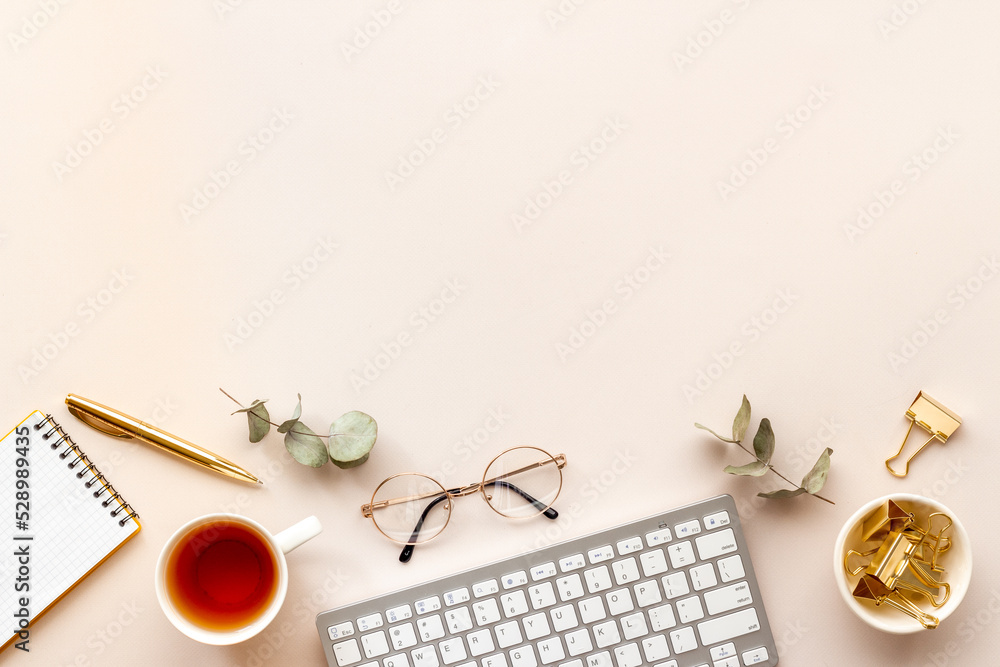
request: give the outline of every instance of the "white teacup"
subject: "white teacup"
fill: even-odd
[[[203,643],[215,645],[230,645],[249,639],[265,628],[276,616],[286,596],[288,579],[285,555],[321,532],[322,528],[317,518],[312,516],[275,535],[253,520],[239,515],[219,513],[198,517],[178,529],[164,546],[156,565],[155,586],[160,605],[167,617],[176,628],[189,637]]]

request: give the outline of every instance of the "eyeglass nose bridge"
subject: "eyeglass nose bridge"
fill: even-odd
[[[482,482],[478,482],[454,489],[450,489],[445,492],[452,497],[461,497],[471,495],[480,492],[483,488]]]

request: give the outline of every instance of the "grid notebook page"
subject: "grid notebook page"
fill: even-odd
[[[31,623],[141,529],[136,515],[99,470],[57,423],[36,410],[0,441],[0,554],[0,617],[7,626],[7,646],[16,640],[25,599]]]

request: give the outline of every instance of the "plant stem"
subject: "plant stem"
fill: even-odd
[[[742,449],[752,456],[758,461],[764,464],[772,472],[791,485],[797,488],[804,488],[797,484],[796,484],[783,475],[773,467],[770,463],[766,463],[759,459],[756,454],[745,447],[741,441],[732,441]],[[806,491],[807,494],[813,496],[830,504],[835,506],[835,502],[818,494],[813,494]]]
[[[306,433],[299,431],[289,429],[288,433],[293,433],[305,436],[314,436],[322,439],[331,437],[333,435],[342,435],[340,434],[322,435],[314,433]],[[242,409],[246,409],[240,402],[221,388],[219,388],[221,392],[235,402]],[[266,421],[273,426],[279,427],[281,425],[269,420],[264,420],[258,415],[251,412],[250,414],[260,420]]]

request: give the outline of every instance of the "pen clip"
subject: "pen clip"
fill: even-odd
[[[125,431],[98,418],[73,405],[67,405],[68,411],[80,420],[95,429],[110,436],[126,439],[131,439],[133,436]]]

